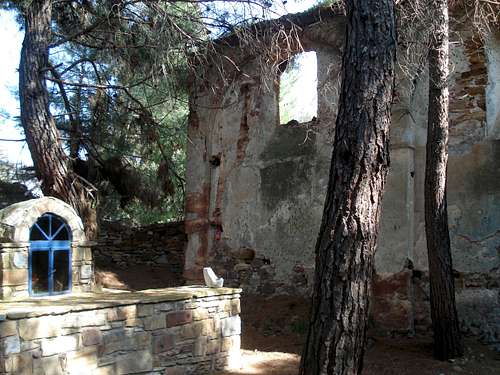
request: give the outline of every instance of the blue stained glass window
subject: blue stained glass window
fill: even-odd
[[[71,234],[69,228],[62,218],[50,213],[46,213],[40,217],[32,227],[30,233],[29,272],[29,289],[30,295],[37,296],[62,294],[67,293],[71,290],[71,278],[72,274],[71,265]]]

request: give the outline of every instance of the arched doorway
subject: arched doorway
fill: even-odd
[[[46,213],[39,217],[30,230],[29,269],[29,294],[33,296],[54,295],[67,293],[71,291],[72,274],[71,263],[71,240],[70,235],[71,231],[65,221],[60,217],[51,213]]]

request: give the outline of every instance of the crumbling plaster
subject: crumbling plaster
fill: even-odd
[[[486,91],[487,123],[487,137],[490,139],[500,139],[500,101],[497,99],[500,98],[500,81],[498,77],[500,77],[500,32],[498,32],[494,35],[491,35],[486,41],[487,69],[488,73],[488,83]]]
[[[240,71],[224,85],[213,71],[207,71],[208,82],[195,82],[191,103],[187,172],[186,229],[188,237],[184,275],[191,280],[199,279],[201,266],[212,265],[231,285],[242,286],[246,291],[268,294],[288,293],[305,294],[310,292],[313,282],[315,241],[321,219],[328,176],[337,101],[343,36],[343,19],[339,17],[301,28],[300,38],[305,50],[316,50],[318,62],[318,118],[312,122],[291,127],[278,125],[278,97],[276,76],[262,74],[262,64],[255,59],[239,66]],[[459,276],[459,288],[473,285],[486,289],[498,283],[500,232],[500,143],[493,135],[500,127],[492,122],[500,107],[500,95],[498,91],[500,44],[490,41],[483,46],[469,29],[452,25],[456,39],[451,45],[450,122],[448,204],[454,266]],[[427,103],[427,76],[425,70],[415,82],[409,80],[399,71],[397,75],[397,88],[391,131],[391,166],[385,191],[376,261],[377,280],[385,281],[393,275],[398,275],[390,288],[403,288],[406,300],[403,320],[412,328],[420,312],[416,299],[428,298],[424,287],[422,294],[414,288],[415,270],[424,274],[428,270],[424,225],[424,182]],[[238,63],[238,53],[229,48],[228,54]],[[484,282],[474,285],[478,273],[485,275]],[[214,156],[221,160],[218,166],[210,162]]]

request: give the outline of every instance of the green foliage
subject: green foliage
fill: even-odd
[[[62,3],[54,6],[55,44],[60,40],[66,41],[51,51],[52,81],[50,88],[52,109],[59,129],[67,140],[66,145],[69,155],[86,160],[86,178],[97,186],[102,196],[100,213],[107,218],[132,218],[140,223],[177,219],[183,214],[184,172],[188,93],[189,46],[185,36],[203,34],[196,5],[191,3],[149,2],[94,2],[92,9]],[[68,35],[76,34],[74,30],[90,30],[66,42]]]
[[[123,0],[83,1],[54,1],[52,3],[52,39],[47,77],[51,111],[73,164],[74,172],[95,186],[100,194],[98,211],[102,217],[110,219],[127,219],[139,224],[177,219],[183,216],[184,186],[184,172],[189,85],[196,70],[192,64],[199,56],[202,61],[206,57],[211,35],[220,35],[233,31],[234,27],[257,20],[256,14],[271,6],[268,0],[228,0],[223,2],[203,1],[127,1]],[[1,6],[17,9],[20,16],[34,2],[17,0],[7,2]]]

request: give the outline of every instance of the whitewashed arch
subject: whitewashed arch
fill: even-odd
[[[52,213],[62,218],[66,222],[70,229],[72,237],[72,242],[75,244],[86,242],[83,224],[81,219],[73,208],[65,202],[53,197],[44,197],[33,199],[17,203],[0,210],[0,224],[4,229],[2,242],[6,242],[7,239],[11,242],[29,242],[30,230],[39,217],[46,213]]]

